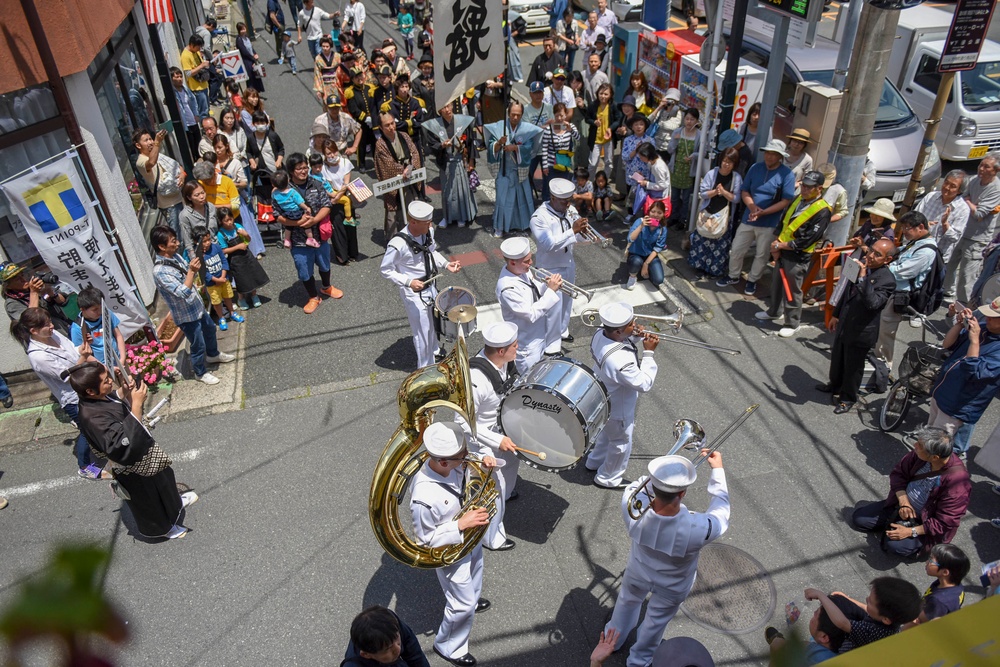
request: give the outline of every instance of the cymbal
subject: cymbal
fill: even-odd
[[[447,316],[448,320],[453,323],[460,324],[468,323],[476,319],[477,315],[477,307],[470,305],[460,305],[454,307],[448,311]]]

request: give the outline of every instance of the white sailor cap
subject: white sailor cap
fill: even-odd
[[[614,328],[619,328],[627,325],[634,320],[634,312],[633,308],[630,304],[622,302],[605,304],[599,308],[599,315],[602,323],[605,327]]]
[[[418,200],[410,201],[407,207],[407,212],[410,219],[421,221],[428,221],[432,220],[434,209],[432,205],[426,202]]]
[[[484,329],[483,333],[483,337],[487,345],[494,348],[501,348],[506,347],[512,344],[517,340],[518,330],[517,325],[509,322],[502,321],[491,324]]]
[[[553,178],[549,184],[549,189],[552,197],[563,199],[570,198],[575,192],[575,186],[571,181],[561,178]]]
[[[506,259],[515,260],[522,259],[531,253],[529,240],[524,237],[513,237],[503,241],[501,245],[501,252]]]
[[[696,469],[689,459],[676,455],[668,455],[653,459],[648,465],[650,480],[653,486],[663,492],[674,493],[682,491],[695,482],[697,475]]]
[[[423,431],[423,442],[427,451],[431,456],[441,458],[455,456],[466,446],[466,437],[464,432],[458,424],[453,422],[434,422]]]

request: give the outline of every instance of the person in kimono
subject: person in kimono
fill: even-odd
[[[523,107],[519,102],[510,101],[506,120],[486,125],[488,162],[497,167],[496,178],[496,202],[493,218],[494,236],[499,238],[512,232],[527,232],[534,206],[528,170],[535,148],[535,141],[542,129],[532,124],[522,121]]]
[[[124,499],[132,514],[139,532],[146,537],[174,539],[184,537],[189,530],[180,523],[182,510],[199,499],[194,490],[179,494],[171,461],[142,423],[143,405],[147,392],[146,385],[118,373],[122,388],[116,393],[110,372],[100,362],[88,361],[68,369],[63,373],[79,396],[79,426],[93,449],[108,459],[111,473],[118,485],[117,493]]]
[[[697,473],[691,461],[682,456],[668,455],[653,459],[648,466],[649,477],[643,477],[628,486],[623,494],[622,511],[627,530],[632,543],[618,598],[612,616],[605,629],[606,634],[614,630],[619,632],[616,650],[620,648],[638,622],[642,605],[647,595],[651,594],[644,617],[626,661],[627,667],[647,667],[662,639],[666,627],[690,592],[694,584],[700,550],[727,531],[730,515],[730,504],[721,454],[717,450],[707,457],[711,470],[707,491],[711,499],[706,513],[692,512],[682,502],[687,490],[696,481]],[[631,494],[648,483],[639,498],[648,508],[638,520],[630,517]]]
[[[439,116],[423,122],[422,127],[428,152],[434,156],[441,176],[442,205],[444,217],[438,224],[442,229],[452,223],[457,223],[461,227],[468,226],[477,216],[477,205],[469,184],[469,171],[465,158],[466,134],[475,119],[471,116],[454,113],[452,105],[449,104],[438,110]]]

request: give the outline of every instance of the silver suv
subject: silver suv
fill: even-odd
[[[900,203],[907,188],[924,133],[924,127],[909,105],[892,84],[885,78],[869,150],[876,165],[877,183],[866,195],[865,204],[883,196]],[[774,136],[780,138],[786,136],[794,127],[794,113],[789,109],[797,84],[802,81],[814,81],[828,85],[832,82],[839,45],[829,40],[818,38],[814,49],[789,47],[779,95],[779,103],[775,111]],[[742,58],[767,70],[770,47],[754,38],[745,36]],[[940,159],[936,148],[932,147],[921,178],[921,185],[925,192],[932,190],[941,173]]]

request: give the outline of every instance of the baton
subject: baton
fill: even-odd
[[[793,300],[790,285],[787,276],[783,267],[779,267],[779,272],[783,285],[786,298],[790,304]]]

